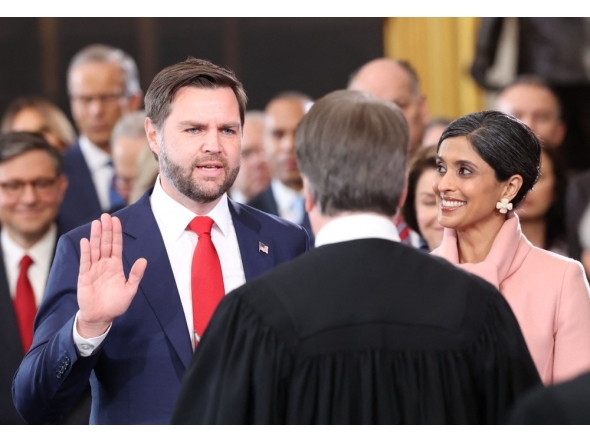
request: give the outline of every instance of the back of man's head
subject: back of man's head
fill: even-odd
[[[401,111],[395,104],[377,99],[368,94],[356,91],[335,91],[318,100],[302,120],[296,132],[296,150],[301,173],[307,180],[309,189],[321,213],[326,216],[335,216],[344,212],[373,212],[389,216],[395,216],[405,188],[409,138],[407,123]]]

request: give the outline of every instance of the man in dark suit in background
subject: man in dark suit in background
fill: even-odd
[[[13,376],[31,344],[33,333],[33,320],[42,299],[59,234],[55,221],[58,209],[67,187],[67,179],[62,173],[60,153],[46,142],[42,135],[28,132],[15,132],[0,135],[0,223],[2,227],[0,234],[0,363],[0,424],[25,424],[14,407],[11,392]],[[89,403],[88,399],[85,410],[78,409],[63,422],[88,424]]]
[[[161,424],[169,422],[182,378],[214,308],[225,293],[306,251],[309,247],[309,238],[300,226],[229,200],[226,195],[239,171],[242,127],[247,99],[242,86],[231,71],[202,60],[190,59],[166,68],[155,77],[146,95],[146,133],[151,150],[158,157],[160,173],[153,188],[137,202],[119,211],[112,217],[108,214],[61,237],[49,279],[46,295],[36,320],[33,344],[15,376],[13,395],[17,410],[29,423],[49,423],[62,416],[71,400],[90,379],[92,390],[91,424]]]
[[[280,217],[303,226],[312,237],[309,219],[303,205],[302,181],[295,154],[295,131],[299,123],[312,103],[312,99],[307,95],[297,92],[283,92],[274,97],[267,105],[265,109],[264,134],[264,144],[271,171],[271,185],[247,203],[249,205],[260,210]]]
[[[72,115],[79,133],[78,141],[64,153],[64,172],[69,180],[70,184],[58,215],[58,224],[64,233],[100,217],[102,212],[110,212],[121,207],[125,204],[113,185],[114,170],[111,159],[111,133],[118,120],[125,114],[139,109],[142,103],[142,93],[140,86],[137,67],[133,59],[122,50],[104,45],[91,45],[84,48],[73,57],[68,69],[68,88]]]
[[[500,423],[518,395],[541,382],[514,315],[502,295],[488,283],[445,262],[401,243],[393,219],[405,197],[408,126],[398,106],[357,91],[336,91],[317,101],[297,128],[296,149],[302,176],[306,206],[316,238],[316,249],[235,290],[221,302],[187,372],[172,419],[173,424],[215,424],[284,423],[295,424]]]

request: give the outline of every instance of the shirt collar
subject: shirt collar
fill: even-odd
[[[111,157],[103,150],[98,147],[91,142],[86,136],[83,135],[79,137],[79,144],[81,151],[90,171],[95,171],[101,168],[106,165],[111,161]]]
[[[271,180],[271,186],[273,194],[278,206],[286,208],[290,208],[294,200],[303,196],[303,191],[298,192],[284,185],[283,183],[276,179]]]
[[[396,227],[391,218],[385,216],[374,214],[362,213],[357,214],[342,216],[336,218],[326,224],[318,233],[315,239],[315,246],[318,247],[323,245],[361,239],[376,238],[399,242],[400,240]]]
[[[160,177],[158,174],[150,200],[153,212],[162,223],[162,227],[172,239],[178,239],[186,229],[188,225],[193,219],[197,215],[168,195],[163,189],[160,182]],[[217,229],[220,234],[227,238],[232,224],[227,195],[223,194],[217,205],[205,216],[211,217],[214,222],[213,229]]]
[[[52,224],[48,232],[36,243],[28,250],[24,249],[10,238],[6,229],[0,232],[3,252],[8,266],[18,269],[22,257],[26,254],[30,256],[34,264],[42,264],[52,258],[57,239],[57,228],[55,224]]]

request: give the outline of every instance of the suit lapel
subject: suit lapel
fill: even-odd
[[[259,221],[249,214],[245,207],[228,199],[228,203],[237,237],[246,280],[246,282],[256,277],[273,268],[275,261],[274,256],[275,246],[271,238],[260,234],[261,225]],[[268,251],[265,254],[264,250]]]
[[[15,313],[14,307],[9,288],[8,281],[3,256],[3,252],[0,243],[0,345],[4,358],[8,360],[12,360],[16,363],[20,361],[24,355],[22,349],[21,340]],[[8,365],[7,361],[1,365]]]
[[[146,271],[140,285],[140,292],[144,295],[159,321],[167,336],[184,365],[188,367],[193,354],[184,313],[175,281],[164,243],[150,205],[149,198],[150,190],[134,205],[123,225],[124,238],[123,253],[127,273],[138,258],[144,257],[148,263]]]
[[[264,201],[269,213],[275,215],[279,216],[278,206],[270,185],[263,195]]]

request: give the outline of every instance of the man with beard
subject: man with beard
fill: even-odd
[[[202,60],[190,59],[166,68],[155,77],[146,95],[146,133],[150,147],[159,162],[160,173],[154,187],[137,202],[111,216],[103,213],[101,219],[74,230],[60,239],[45,298],[36,319],[33,346],[14,377],[13,396],[17,410],[30,423],[50,423],[61,417],[89,379],[93,398],[91,424],[163,424],[169,421],[182,378],[213,311],[224,294],[274,267],[299,255],[309,248],[309,237],[301,227],[229,200],[226,194],[239,172],[241,141],[246,99],[242,85],[231,71]]]

